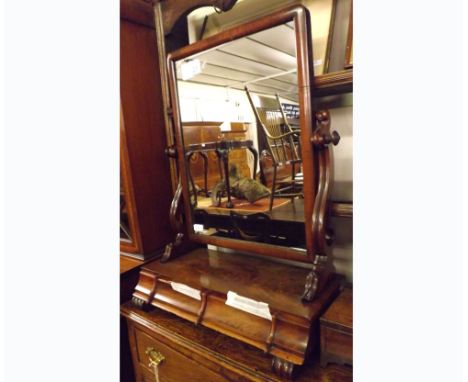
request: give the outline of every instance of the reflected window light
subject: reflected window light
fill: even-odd
[[[231,129],[231,127],[230,120],[225,120],[220,126],[220,130],[224,132],[225,131],[230,131]]]

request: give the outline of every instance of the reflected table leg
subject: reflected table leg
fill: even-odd
[[[228,164],[229,156],[229,150],[225,149],[218,149],[217,151],[216,149],[217,156],[221,158],[223,162],[224,172],[224,179],[226,187],[227,195],[228,199],[226,205],[227,208],[233,208],[233,204],[231,200],[231,193],[229,175],[229,162]]]

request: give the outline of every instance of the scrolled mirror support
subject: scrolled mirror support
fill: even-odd
[[[326,283],[330,275],[334,270],[331,260],[326,254],[326,247],[332,244],[334,232],[327,227],[327,219],[329,212],[328,201],[331,190],[332,172],[331,144],[336,146],[341,139],[337,131],[331,131],[331,120],[329,110],[322,110],[315,113],[317,127],[311,139],[311,141],[316,151],[318,173],[317,192],[312,217],[312,229],[315,247],[313,252],[315,253],[313,267],[306,279],[305,287],[302,299],[305,301],[312,301],[319,291]]]

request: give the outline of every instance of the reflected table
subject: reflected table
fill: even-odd
[[[222,161],[223,164],[224,174],[223,178],[226,185],[227,197],[228,198],[226,206],[228,208],[232,208],[233,204],[231,200],[231,194],[229,178],[229,151],[236,149],[248,149],[254,157],[253,174],[252,178],[256,179],[256,171],[258,159],[258,154],[253,144],[253,140],[220,140],[220,141],[192,144],[188,145],[186,149],[187,167],[191,184],[195,197],[195,206],[197,203],[197,194],[195,188],[195,184],[190,169],[190,158],[196,153],[200,153],[204,161],[205,189],[205,194],[208,195],[207,184],[207,167],[206,152],[210,151],[214,151],[218,157],[218,161]]]
[[[293,203],[290,201],[275,208],[270,212],[263,212],[269,216],[269,234],[273,237],[282,237],[282,240],[275,242],[275,244],[296,247],[305,247],[304,199],[296,198]],[[229,209],[223,208],[216,208],[210,207],[211,200],[201,200],[198,207],[194,211],[194,223],[202,225],[206,229],[212,228],[216,230],[216,236],[222,235],[222,231],[229,232],[234,229]],[[265,224],[262,220],[253,219],[250,223],[250,231],[259,233],[263,232]],[[251,214],[255,215],[255,212],[262,212],[253,210],[248,213],[235,208],[237,212]]]

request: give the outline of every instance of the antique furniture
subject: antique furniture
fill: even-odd
[[[235,211],[224,208],[210,208],[209,214],[204,210],[199,208],[194,210],[194,224],[200,224],[207,228],[212,228],[217,230],[217,236],[226,237],[223,232],[235,230],[238,233],[238,228],[232,216],[233,213],[238,215],[242,214],[243,220],[242,227],[250,232],[251,236],[263,236],[262,242],[269,242],[278,245],[305,249],[305,236],[303,216],[304,216],[304,203],[302,198],[293,204],[289,203],[280,205],[267,214],[269,210],[269,202],[256,205],[255,209],[245,206],[243,210],[237,207]],[[264,215],[268,216],[268,220],[261,217]],[[240,234],[236,234],[235,237],[238,238]],[[236,219],[239,223],[239,218]]]
[[[154,306],[223,333],[265,351],[273,356],[273,369],[277,374],[290,377],[297,368],[305,363],[311,352],[318,344],[318,318],[330,303],[340,288],[342,279],[334,274],[330,261],[326,255],[326,242],[330,239],[326,229],[330,175],[330,144],[336,144],[340,138],[336,132],[330,133],[330,118],[326,111],[313,112],[311,98],[314,82],[310,54],[310,26],[308,12],[303,6],[293,5],[279,10],[267,16],[174,51],[168,55],[167,66],[169,75],[170,105],[167,109],[170,123],[176,138],[176,145],[166,150],[171,158],[177,159],[179,176],[178,185],[171,208],[171,223],[178,233],[174,242],[167,246],[161,262],[152,262],[143,268],[133,296],[134,303],[142,307]],[[218,47],[231,52],[240,46],[249,45],[251,40],[268,39],[267,34],[276,28],[287,28],[294,55],[284,59],[284,65],[280,72],[269,76],[291,82],[287,90],[298,103],[300,110],[300,131],[304,194],[303,205],[303,219],[304,245],[300,247],[281,246],[266,242],[250,241],[245,239],[256,235],[240,235],[229,238],[221,237],[206,230],[196,231],[193,224],[194,211],[190,198],[190,175],[186,158],[191,149],[186,145],[177,88],[183,85],[183,65],[192,65],[193,60],[207,60],[212,66],[217,57]],[[207,249],[206,244],[277,258],[303,262],[304,267],[282,264],[241,254]],[[261,51],[248,53],[263,55],[271,48],[266,47]]]
[[[281,105],[278,94],[276,95],[277,103],[276,108],[257,107],[254,103],[248,87],[245,90],[257,121],[257,124],[261,126],[268,147],[268,151],[272,159],[273,172],[272,189],[270,199],[270,212],[273,206],[273,199],[276,197],[291,197],[293,201],[296,196],[302,196],[302,189],[303,179],[300,173],[301,165],[302,161],[299,152],[301,146],[297,147],[293,137],[298,137],[299,133],[293,131],[288,123]],[[283,166],[288,165],[291,167],[290,178],[277,179],[277,172],[278,166]]]
[[[272,210],[269,214],[268,232],[270,237],[267,241],[274,241],[280,245],[294,247],[299,247],[304,246],[305,241],[304,220],[304,199],[299,199],[293,204],[286,204],[280,205]],[[194,211],[194,224],[199,224],[209,228],[215,228],[220,231],[234,229],[230,215],[232,211],[224,208],[210,208],[210,213],[206,213],[204,209],[196,208]],[[253,215],[244,216],[244,218],[249,218],[249,226],[251,233],[264,234],[266,230],[262,220],[255,219],[255,214],[265,213],[269,208],[268,204],[252,207],[246,206],[242,209],[237,209],[240,213]],[[352,217],[352,204],[348,203],[330,203],[329,210],[330,217],[344,217],[348,218]]]
[[[243,141],[248,140],[247,135],[249,124],[245,123],[233,122],[229,123],[230,130],[220,129],[223,122],[205,121],[191,121],[182,123],[182,127],[184,131],[184,143],[186,146],[226,140],[238,140]],[[209,191],[222,177],[222,165],[214,151],[206,153],[200,151],[188,157],[189,163],[189,168],[191,179],[202,194],[209,197]],[[250,176],[251,170],[248,164],[248,159],[246,150],[237,150],[229,153],[229,162],[235,164],[243,176]]]
[[[353,365],[353,306],[352,289],[345,288],[320,319],[320,337],[321,351],[320,362],[323,367],[330,362],[349,365]]]
[[[327,218],[334,208],[328,201],[330,177],[330,145],[337,143],[339,137],[331,132],[330,120],[326,111],[313,110],[313,98],[352,90],[352,70],[317,77],[313,75],[309,15],[303,7],[295,5],[284,8],[269,15],[188,46],[177,37],[187,13],[201,5],[215,5],[219,11],[228,11],[237,1],[201,0],[197,1],[155,1],[153,6],[159,64],[152,67],[160,70],[160,88],[155,92],[163,97],[159,118],[164,119],[167,143],[166,154],[172,160],[166,173],[172,180],[157,181],[159,185],[173,185],[175,192],[169,211],[170,225],[176,236],[167,247],[161,260],[153,260],[142,267],[133,296],[133,306],[127,303],[121,309],[126,319],[137,380],[156,380],[155,372],[160,373],[161,380],[257,380],[276,380],[292,377],[304,364],[302,379],[306,380],[323,372],[308,365],[319,344],[319,317],[325,311],[341,288],[343,278],[334,274],[327,247],[331,237],[327,229]],[[300,107],[299,123],[304,177],[304,198],[293,203],[300,211],[273,209],[267,212],[269,228],[293,215],[303,240],[297,247],[273,244],[253,234],[239,217],[239,210],[233,208],[230,214],[217,214],[205,207],[200,214],[208,215],[210,221],[220,215],[237,234],[232,237],[217,236],[207,227],[197,231],[197,211],[190,202],[190,171],[187,162],[187,130],[182,122],[178,97],[178,64],[195,58],[206,59],[212,64],[219,49],[236,49],[235,44],[248,44],[249,37],[265,38],[274,27],[289,31],[291,53],[281,79],[269,78],[262,72],[263,85],[283,86],[285,81]],[[215,341],[231,344],[242,351],[218,348]],[[198,333],[209,333],[211,341],[201,342]],[[244,89],[246,79],[242,79],[231,89]],[[349,371],[339,375],[350,381]],[[262,85],[250,84],[256,92]],[[166,211],[159,208],[158,218]],[[202,72],[192,83],[204,77]],[[143,24],[152,23],[144,17]]]
[[[227,198],[226,208],[232,208],[233,206],[231,196],[229,180],[229,155],[231,150],[247,148],[251,152],[254,158],[254,165],[252,174],[252,178],[255,179],[256,175],[256,166],[258,159],[258,154],[253,145],[252,140],[225,140],[223,139],[218,141],[195,144],[191,144],[186,147],[186,151],[188,174],[191,184],[192,190],[195,190],[195,184],[190,168],[190,158],[196,153],[200,153],[207,159],[207,152],[214,151],[219,161],[222,162],[222,167],[223,179],[226,185],[227,194]],[[208,160],[204,160],[205,170],[205,175],[207,172]],[[194,192],[195,200],[194,206],[197,206],[197,195],[196,191]],[[205,178],[205,193],[208,193],[207,184],[206,175]]]
[[[195,326],[190,322],[158,309],[146,311],[136,308],[129,302],[121,306],[121,314],[127,318],[129,329],[129,334],[136,377],[137,382],[156,382],[154,361],[160,359],[157,370],[160,382],[169,381],[197,381],[204,382],[227,381],[259,381],[278,382],[284,379],[271,372],[271,359],[261,351],[229,337],[199,325]],[[352,369],[338,365],[331,364],[325,368],[320,367],[315,354],[310,363],[306,365],[296,381],[301,382],[311,381],[322,382],[352,382]]]
[[[191,179],[196,186],[208,197],[209,190],[218,182],[221,177],[222,168],[217,157],[214,152],[208,153],[200,152],[191,154],[187,153],[187,159],[189,163],[189,168]],[[185,139],[184,143],[187,147],[193,144],[200,144],[205,142],[216,141],[221,137],[221,128],[222,122],[208,121],[192,121],[182,123]]]
[[[291,377],[294,371],[308,359],[311,353],[318,345],[318,318],[335,298],[343,281],[342,276],[334,275],[314,301],[306,303],[301,300],[304,279],[309,270],[279,263],[264,259],[200,248],[164,264],[155,260],[142,268],[138,284],[133,295],[133,303],[143,308],[155,307],[174,314],[196,324],[200,324],[237,339],[259,349],[273,356],[273,369],[280,375]],[[232,295],[233,302],[229,303]]]
[[[121,238],[120,243],[120,301],[124,302],[130,299],[138,280],[140,268],[147,260],[161,255],[167,243],[174,235],[169,223],[168,211],[173,195],[168,159],[165,154],[166,140],[161,84],[161,77],[159,73],[158,49],[154,27],[153,10],[150,4],[139,1],[121,0],[120,41],[120,187]],[[121,341],[120,353],[121,381],[131,382],[134,375],[127,335],[126,321],[122,318],[120,327]]]
[[[178,160],[180,173],[180,191],[177,195],[179,199],[174,199],[174,213],[178,204],[179,206],[171,221],[176,222],[184,211],[184,224],[176,223],[181,230],[183,225],[188,232],[179,231],[176,242],[165,253],[164,260],[168,259],[187,243],[210,244],[267,255],[314,263],[317,254],[326,255],[326,220],[330,175],[330,161],[329,144],[337,144],[338,134],[329,132],[330,124],[325,111],[318,114],[312,113],[310,91],[314,84],[311,80],[313,73],[310,58],[309,23],[307,9],[291,5],[287,10],[282,9],[269,16],[260,19],[182,48],[171,53],[168,58],[168,67],[171,91],[171,122],[178,145],[170,150]],[[299,89],[296,97],[300,106],[301,143],[304,175],[303,186],[307,196],[304,200],[304,220],[306,244],[307,250],[303,253],[287,247],[281,249],[276,246],[262,245],[251,246],[248,242],[239,240],[220,241],[215,237],[195,232],[193,228],[193,212],[190,203],[182,203],[182,198],[189,202],[189,182],[185,157],[183,130],[181,126],[177,87],[177,74],[182,65],[195,57],[199,60],[207,60],[212,63],[217,57],[216,48],[227,41],[234,41],[232,49],[227,43],[223,45],[223,50],[231,50],[247,42],[245,38],[255,34],[255,39],[259,39],[273,29],[284,25],[294,25],[289,38],[295,46],[297,57],[289,57],[284,63],[286,71],[280,73],[283,78],[293,82],[289,89]],[[319,289],[325,285],[328,273],[324,269],[324,277],[320,279],[316,269],[311,274],[313,288],[306,294],[311,296]],[[320,118],[312,117],[320,114]]]
[[[154,29],[144,25],[137,19],[131,19],[132,15],[124,8],[122,14],[129,17],[120,20],[120,93],[121,107],[120,132],[121,194],[121,215],[125,230],[120,231],[129,235],[121,235],[120,246],[121,253],[142,260],[161,255],[166,244],[173,235],[169,222],[169,216],[165,213],[159,213],[169,209],[173,193],[168,159],[165,153],[166,143],[161,92],[161,82],[158,70],[158,51]]]

